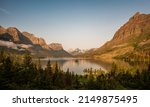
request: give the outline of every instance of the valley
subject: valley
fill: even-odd
[[[64,49],[62,44],[58,43],[53,43],[47,44],[43,38],[38,37],[31,33],[19,31],[17,28],[13,27],[3,28],[5,27],[0,26],[0,85],[0,89],[50,89],[88,89],[115,89],[113,90],[122,89],[150,89],[150,39],[150,14],[144,14],[137,12],[125,24],[118,29],[114,35],[111,40],[105,43],[100,47],[94,47],[91,49],[81,49],[77,48],[68,50],[68,52]]]

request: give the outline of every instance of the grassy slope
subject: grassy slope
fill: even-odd
[[[145,57],[149,56],[150,50],[150,36],[148,33],[147,35],[135,36],[127,43],[124,43],[119,45],[113,46],[104,50],[103,53],[100,54],[96,54],[97,53],[98,53],[98,50],[95,54],[94,57],[97,58],[99,58],[105,60],[107,59],[107,61],[112,61],[114,57],[115,58],[125,58],[127,57],[132,58],[132,56],[134,56],[139,57],[139,56],[144,58]]]

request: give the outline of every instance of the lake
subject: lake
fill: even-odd
[[[74,72],[74,74],[78,74],[80,75],[84,74],[83,70],[86,69],[91,69],[92,67],[92,70],[98,70],[100,69],[106,72],[109,72],[111,70],[112,62],[108,62],[110,63],[104,61],[93,59],[86,59],[80,58],[82,59],[76,58],[42,58],[44,59],[40,59],[42,67],[42,68],[46,68],[46,66],[49,59],[51,61],[51,65],[54,66],[56,63],[57,62],[59,67],[65,72],[66,72],[68,68],[70,72]],[[147,64],[143,63],[138,63],[134,62],[134,64],[118,60],[113,60],[114,63],[115,61],[115,65],[116,63],[118,67],[125,69],[140,69],[147,68]],[[35,63],[38,63],[37,59],[33,61],[35,61]]]
[[[100,69],[106,72],[111,68],[106,64],[100,61],[92,59],[85,59],[69,58],[43,58],[45,59],[40,59],[42,67],[45,68],[47,64],[47,61],[50,60],[52,65],[56,64],[57,61],[59,67],[65,72],[66,72],[68,68],[70,72],[74,72],[76,74],[83,74],[83,70],[85,69],[89,69],[92,68],[94,70],[98,70]]]

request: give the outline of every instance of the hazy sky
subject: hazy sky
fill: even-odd
[[[47,43],[57,42],[63,44],[64,49],[75,48],[87,49],[90,48],[95,48],[100,46],[112,38],[117,29],[119,29],[124,23],[128,21],[128,19],[138,11],[145,13],[150,13],[150,0],[0,0],[0,25],[4,27],[17,27],[21,31],[27,31],[45,39]]]

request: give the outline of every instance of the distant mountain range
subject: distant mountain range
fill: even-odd
[[[87,49],[81,49],[77,48],[75,49],[71,49],[67,50],[67,52],[74,56],[83,55],[81,54],[88,53],[95,50],[97,48]]]
[[[33,34],[26,32],[20,32],[17,28],[13,27],[5,28],[1,26],[0,27],[0,48],[4,48],[8,50],[13,50],[17,52],[17,51],[20,52],[29,52],[33,55],[40,57],[70,57],[71,55],[63,49],[62,45],[58,43],[55,43],[47,44],[43,38],[39,38],[37,37]]]
[[[104,45],[96,49],[95,50],[88,53],[83,54],[80,56],[89,57],[98,58],[102,59],[107,60],[114,58],[123,58],[142,57],[140,56],[145,57],[150,56],[150,14],[142,14],[139,12],[136,13],[136,14],[129,19],[129,21],[122,26],[120,28],[114,35],[112,39],[104,44]]]
[[[74,49],[71,49],[67,50],[69,54],[70,53],[72,55],[76,56],[77,55],[85,53],[87,50],[83,50],[78,48]]]

